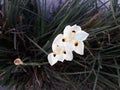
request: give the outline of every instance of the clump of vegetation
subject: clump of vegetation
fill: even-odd
[[[120,7],[118,4],[118,0],[110,0],[110,7],[108,7],[106,12],[100,11],[101,7],[105,5],[105,2],[100,6],[97,5],[97,0],[73,0],[71,3],[71,0],[66,0],[66,2],[49,18],[46,17],[46,4],[41,4],[39,0],[34,0],[34,4],[31,0],[5,0],[4,5],[4,10],[0,14],[0,27],[1,31],[0,36],[0,84],[5,86],[10,89],[15,89],[20,90],[24,89],[26,90],[31,89],[36,90],[43,89],[50,90],[48,89],[59,90],[76,90],[81,88],[81,90],[85,90],[89,89],[98,90],[102,88],[106,90],[112,90],[120,88],[120,70],[119,72],[120,66],[120,35],[119,30],[120,32],[120,10],[119,12]],[[66,25],[73,25],[75,24],[80,25],[84,31],[90,34],[88,38],[85,42],[85,54],[82,56],[74,54],[74,58],[71,63],[66,61],[62,63],[59,62],[53,66],[48,65],[47,55],[51,52],[51,45],[54,39],[58,34],[62,32]],[[19,57],[25,64],[21,65],[15,65],[14,60]]]

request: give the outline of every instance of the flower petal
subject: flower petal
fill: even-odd
[[[90,35],[88,33],[84,31],[81,31],[77,33],[74,39],[79,41],[83,41],[87,39],[86,38]]]
[[[59,62],[60,61],[63,62],[64,60],[64,56],[61,54],[60,53],[57,57]]]
[[[78,42],[77,40],[75,43],[74,41],[74,45],[73,48],[74,46],[74,51],[79,54],[82,55],[84,55],[84,43],[80,41]]]
[[[66,50],[67,51],[63,51],[63,55],[65,60],[68,61],[72,61],[73,57],[72,51]]]
[[[64,32],[63,34],[66,39],[66,41],[70,41],[75,37],[77,33],[81,31],[81,27],[76,25],[76,24],[72,26],[69,25],[65,27]]]
[[[81,27],[75,24],[75,25],[72,26],[71,29],[76,31],[77,32],[81,31]]]
[[[74,48],[73,47],[72,40],[71,42],[67,42],[64,44],[65,50],[73,51]]]
[[[56,48],[56,44],[57,45],[61,44],[61,41],[59,41],[63,38],[63,34],[58,34],[54,40],[52,44],[52,49],[54,52]]]
[[[59,61],[63,62],[64,60],[63,55],[54,53],[50,53],[48,56],[48,61],[52,67],[56,62],[57,64],[57,61]]]
[[[68,39],[69,37],[69,36],[71,33],[71,26],[69,25],[67,25],[64,30],[63,33]]]
[[[48,61],[52,67],[55,63],[57,63],[58,59],[56,58],[56,54],[54,53],[50,53],[48,56]]]

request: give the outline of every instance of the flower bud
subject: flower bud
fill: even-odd
[[[14,61],[14,64],[17,65],[22,65],[23,63],[20,58],[16,58]]]

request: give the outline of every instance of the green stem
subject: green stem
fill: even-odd
[[[48,62],[38,63],[30,62],[32,63],[24,63],[21,65],[26,66],[39,66],[48,64]]]

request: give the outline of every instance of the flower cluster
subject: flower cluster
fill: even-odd
[[[58,34],[54,40],[52,44],[52,50],[53,52],[48,55],[48,61],[52,67],[57,61],[59,61],[63,62],[64,60],[69,61],[71,61],[73,58],[73,53],[72,53],[73,51],[77,53],[78,54],[83,55],[84,53],[84,45],[83,41],[90,35],[88,33],[82,30],[81,31],[81,27],[77,25],[72,25],[74,26],[67,25],[69,26],[66,26],[63,32],[63,34]]]

